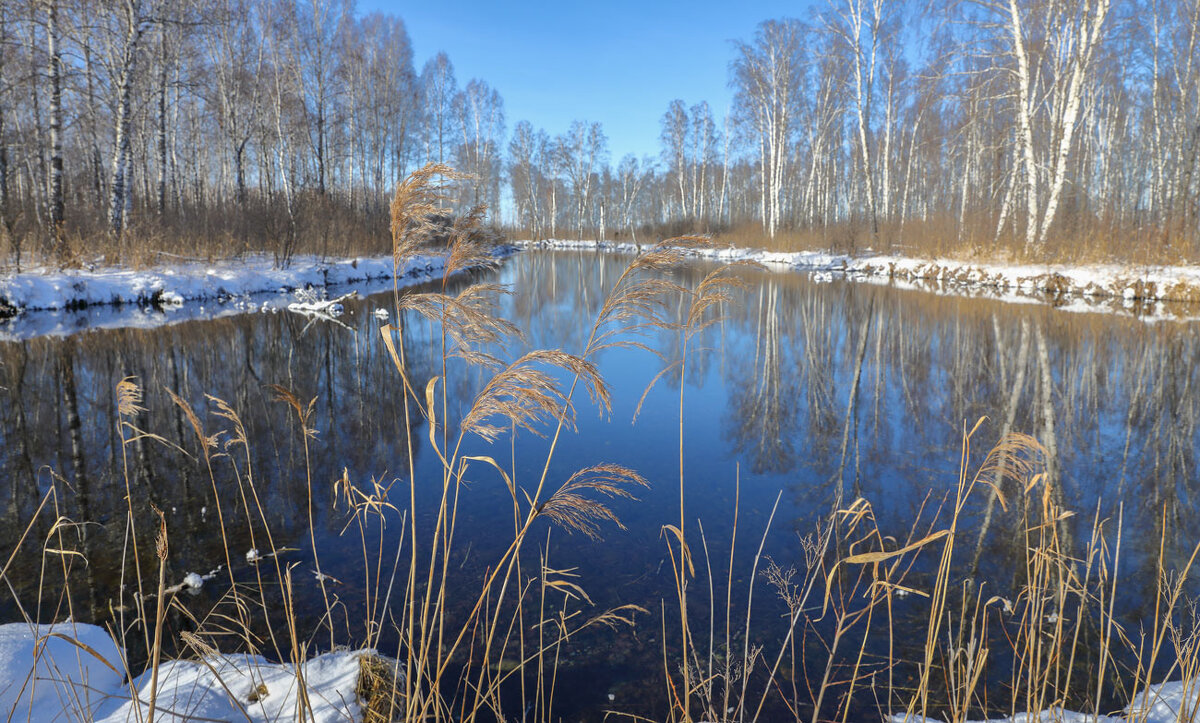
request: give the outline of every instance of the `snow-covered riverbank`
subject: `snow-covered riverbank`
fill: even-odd
[[[722,261],[751,260],[767,266],[842,275],[862,281],[890,283],[937,293],[982,296],[1009,301],[1050,303],[1069,311],[1127,311],[1147,320],[1174,318],[1196,319],[1200,312],[1200,266],[1135,266],[1100,264],[1070,266],[963,262],[949,259],[927,259],[865,253],[858,256],[815,251],[777,252],[730,247],[687,250],[690,255]],[[555,240],[514,242],[521,248],[590,249],[633,253],[643,248],[631,243]]]
[[[330,291],[353,284],[361,285],[360,293],[390,289],[394,266],[390,256],[329,260],[299,256],[286,267],[278,268],[268,256],[252,256],[212,263],[190,261],[144,270],[104,267],[66,270],[30,269],[17,274],[0,275],[0,340],[18,340],[41,336],[64,336],[89,328],[148,328],[195,319],[208,319],[256,311],[280,311],[298,300],[294,293],[305,290]],[[412,285],[440,277],[446,265],[443,255],[430,254],[408,260],[401,270],[401,285]],[[512,252],[511,247],[503,247],[496,252],[499,258]]]
[[[209,264],[191,261],[152,269],[136,270],[108,267],[56,271],[36,268],[0,277],[0,304],[18,312],[41,310],[70,310],[100,305],[119,306],[176,306],[189,301],[219,301],[269,292],[287,292],[308,287],[324,288],[362,281],[390,278],[394,270],[390,256],[322,261],[314,257],[298,257],[285,267],[277,267],[269,257],[253,256]],[[431,275],[445,267],[442,256],[430,255],[408,261],[401,274],[408,276]]]
[[[53,625],[0,624],[0,719],[18,721],[91,721],[97,723],[129,723],[146,720],[152,694],[151,671],[136,675],[127,685],[124,653],[103,628],[66,622]],[[300,709],[300,680],[312,711],[302,718],[322,723],[363,721],[362,706],[356,693],[362,657],[371,651],[339,651],[317,656],[303,663],[300,670],[250,655],[222,655],[196,661],[168,660],[160,667],[154,701],[160,720],[243,720],[256,722],[296,720]]]
[[[354,284],[362,295],[391,288],[392,262],[388,256],[323,261],[314,257],[298,257],[287,268],[277,268],[269,257],[255,256],[209,264],[191,261],[145,270],[102,268],[71,270],[30,269],[19,274],[0,275],[0,342],[44,336],[66,336],[85,329],[148,328],[195,319],[210,319],[250,312],[283,310],[296,301],[299,290],[331,291]],[[1200,266],[1040,265],[981,263],[884,255],[853,256],[816,251],[778,252],[726,247],[688,250],[693,256],[725,261],[754,260],[770,268],[811,271],[819,281],[838,275],[863,282],[891,284],[938,294],[986,297],[1012,302],[1051,304],[1066,311],[1105,311],[1126,313],[1147,321],[1166,319],[1189,320],[1200,319]],[[581,249],[632,253],[644,248],[630,243],[558,240],[514,242],[517,248]],[[402,285],[416,284],[442,275],[445,258],[430,254],[407,262],[402,271]],[[502,258],[513,251],[513,247],[502,247],[496,254]]]

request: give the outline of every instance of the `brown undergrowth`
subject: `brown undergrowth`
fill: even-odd
[[[713,236],[719,241],[743,248],[758,248],[777,252],[818,251],[852,254],[870,251],[919,258],[942,258],[975,263],[1082,264],[1124,264],[1130,266],[1200,264],[1200,247],[1195,242],[1163,230],[1098,221],[1082,224],[1065,221],[1056,224],[1056,230],[1043,245],[1029,246],[1009,229],[997,235],[992,217],[957,218],[934,215],[927,218],[879,223],[877,231],[865,222],[843,222],[803,229],[782,229],[772,238],[765,235],[759,224],[749,224],[717,230]]]
[[[131,268],[148,268],[190,260],[210,262],[263,254],[284,265],[296,256],[345,257],[387,254],[391,248],[389,208],[378,204],[349,203],[344,197],[310,191],[297,194],[288,205],[281,196],[270,198],[250,193],[243,202],[211,206],[178,205],[160,214],[149,208],[135,208],[121,234],[112,234],[102,216],[70,208],[56,243],[47,229],[33,221],[37,216],[30,210],[15,215],[20,220],[8,228],[0,224],[0,273],[46,264],[61,268],[78,268],[90,265],[119,265]],[[449,218],[444,215],[429,227],[447,241]],[[474,232],[498,239],[499,233],[483,223]]]

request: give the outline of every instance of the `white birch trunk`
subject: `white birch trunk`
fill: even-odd
[[[1083,93],[1087,82],[1093,53],[1100,40],[1100,36],[1109,7],[1109,0],[1096,0],[1095,8],[1090,7],[1080,22],[1078,34],[1074,41],[1077,50],[1071,64],[1071,71],[1063,100],[1064,104],[1057,130],[1058,144],[1053,157],[1053,170],[1049,196],[1037,236],[1037,244],[1043,244],[1055,217],[1066,175],[1067,166],[1078,122]]]
[[[1016,0],[1008,0],[1009,18],[1009,31],[1011,35],[1012,50],[1017,62],[1017,73],[1016,78],[1018,97],[1017,114],[1020,144],[1025,172],[1026,209],[1027,213],[1025,240],[1026,246],[1032,246],[1036,240],[1038,213],[1038,182],[1032,128],[1031,71],[1025,46],[1024,33]]]
[[[131,112],[133,76],[138,48],[145,29],[141,18],[140,5],[131,0],[124,0],[126,35],[121,54],[121,67],[118,75],[117,92],[117,107],[115,119],[115,133],[109,213],[109,225],[112,233],[120,235],[125,227],[127,210],[131,203],[129,188],[129,173],[131,149]]]
[[[48,75],[51,87],[50,104],[50,161],[47,193],[50,228],[50,242],[55,252],[61,252],[63,214],[64,216],[62,123],[63,119],[61,77],[62,68],[61,57],[58,45],[58,0],[49,0],[47,7],[47,31]]]

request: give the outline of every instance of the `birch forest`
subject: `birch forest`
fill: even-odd
[[[471,176],[459,193],[461,206],[488,204],[491,225],[514,237],[652,240],[682,233],[712,233],[763,245],[880,248],[1173,261],[1200,258],[1200,0],[822,0],[802,18],[765,20],[751,36],[697,52],[728,55],[729,108],[698,98],[672,100],[663,110],[657,156],[612,158],[603,126],[584,118],[557,130],[506,120],[503,98],[485,79],[460,79],[444,52],[417,66],[403,16],[359,13],[351,0],[5,0],[0,8],[0,246],[11,259],[77,259],[98,251],[127,255],[268,252],[285,261],[298,250],[321,253],[387,249],[387,200],[397,181],[426,161],[444,162]]]

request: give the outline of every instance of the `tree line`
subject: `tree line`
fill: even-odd
[[[834,246],[862,243],[929,250],[997,248],[1036,255],[1196,258],[1200,241],[1200,0],[823,0],[806,19],[767,20],[749,38],[735,41],[728,72],[733,104],[720,116],[705,102],[673,101],[663,115],[659,158],[623,158],[614,169],[602,164],[592,182],[581,188],[555,152],[566,144],[542,136],[514,135],[510,154],[518,224],[536,235],[556,233],[554,216],[565,208],[553,198],[565,190],[593,196],[591,217],[572,223],[597,235],[742,229],[757,240],[780,236]]]
[[[734,41],[729,66],[730,108],[713,108],[703,99],[671,101],[662,117],[658,156],[611,158],[602,125],[579,120],[559,135],[519,121],[508,134],[502,97],[483,79],[458,83],[451,60],[441,52],[416,70],[408,32],[398,16],[357,13],[352,0],[17,0],[0,4],[0,234],[9,254],[60,255],[104,238],[109,248],[223,241],[225,250],[271,250],[285,258],[299,248],[331,253],[349,236],[386,244],[388,196],[397,181],[423,162],[447,162],[473,177],[462,189],[462,205],[490,205],[492,222],[531,237],[653,238],[684,232],[742,233],[755,239],[802,239],[832,245],[1009,247],[1026,251],[1100,249],[1195,257],[1200,219],[1200,0],[821,0],[807,18],[763,21],[751,37]]]
[[[474,79],[459,87],[450,58],[440,52],[416,71],[409,35],[401,18],[380,14],[357,15],[352,0],[17,0],[0,4],[0,229],[11,252],[61,253],[71,237],[121,239],[200,229],[233,240],[232,249],[268,247],[287,257],[298,245],[311,246],[317,236],[349,232],[376,237],[385,232],[390,191],[412,168],[427,161],[445,161],[485,181],[471,187],[472,201],[498,205],[504,114],[501,96],[483,80]],[[334,226],[330,218],[345,220],[349,226]]]

